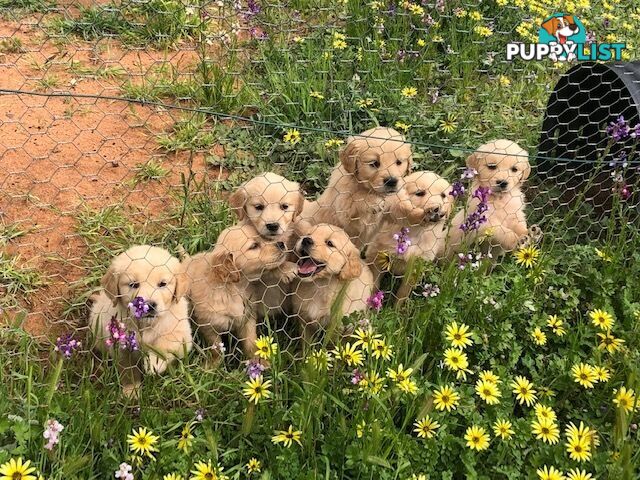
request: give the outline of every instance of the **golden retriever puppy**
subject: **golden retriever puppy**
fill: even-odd
[[[465,246],[479,239],[487,242],[493,255],[500,255],[513,250],[527,237],[528,231],[525,213],[525,198],[521,190],[522,183],[529,177],[531,169],[528,159],[528,153],[514,142],[507,140],[495,140],[479,147],[477,151],[471,154],[466,161],[467,167],[477,172],[471,184],[471,193],[480,188],[485,192],[470,197],[465,209],[457,213],[449,230],[449,234],[447,251],[449,255],[462,250]],[[481,202],[483,194],[486,198],[486,202]]]
[[[304,203],[304,197],[300,190],[299,184],[288,180],[281,176],[268,171],[249,180],[239,187],[229,198],[229,203],[232,209],[236,214],[241,223],[250,223],[264,239],[272,241],[287,241],[292,233],[292,224],[302,211]]]
[[[220,344],[222,334],[231,333],[240,339],[243,351],[247,357],[252,357],[255,352],[256,330],[256,303],[262,300],[260,296],[263,290],[262,278],[281,267],[286,258],[286,248],[284,242],[268,242],[263,238],[252,224],[245,223],[227,228],[221,233],[213,250],[198,254],[185,260],[185,271],[191,279],[191,287],[189,294],[192,304],[194,320],[208,345],[216,347]]]
[[[300,320],[305,340],[309,342],[313,334],[318,328],[326,328],[330,322],[330,313],[332,306],[344,288],[345,292],[341,307],[341,316],[367,309],[367,299],[371,296],[374,285],[373,275],[360,257],[359,252],[344,230],[336,226],[323,223],[310,227],[309,231],[298,240],[294,249],[294,253],[298,259],[297,264],[297,279],[293,280],[291,287],[292,294],[291,299],[292,312]]]
[[[390,128],[376,127],[348,139],[345,147],[340,153],[340,164],[332,171],[327,188],[315,202],[306,202],[302,217],[313,224],[328,223],[336,225],[344,229],[358,249],[362,250],[370,240],[381,221],[385,203],[385,197],[396,193],[401,186],[403,177],[410,172],[412,164],[412,150],[410,145],[400,133]]]
[[[396,275],[403,275],[406,267],[406,258],[419,257],[431,262],[444,256],[447,231],[446,225],[453,206],[453,198],[450,194],[451,186],[449,182],[434,172],[420,171],[408,175],[404,180],[404,184],[396,196],[389,198],[389,213],[384,219],[367,251],[367,264],[372,266],[378,287],[387,259],[392,258],[391,271]]]
[[[95,338],[95,347],[104,353],[112,353],[118,342],[114,340],[114,317],[116,326],[121,322],[124,329],[120,331],[134,332],[140,351],[144,356],[144,371],[151,373],[163,373],[173,360],[183,357],[192,347],[192,334],[190,325],[188,304],[185,295],[189,287],[189,282],[178,259],[162,248],[145,245],[132,247],[115,258],[102,279],[102,288],[93,298],[94,302],[90,311],[89,322]],[[136,378],[129,385],[125,385],[125,392],[136,388],[140,378]],[[139,301],[139,311],[133,312],[131,306]]]

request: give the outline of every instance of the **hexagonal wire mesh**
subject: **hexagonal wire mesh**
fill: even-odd
[[[161,373],[172,358],[186,356],[191,363],[220,362],[223,351],[232,366],[254,354],[258,335],[272,335],[292,358],[301,357],[303,342],[327,342],[322,331],[339,329],[342,315],[378,307],[378,288],[404,301],[428,278],[429,264],[473,265],[491,254],[496,265],[520,246],[544,241],[547,247],[572,244],[610,233],[637,213],[635,141],[638,117],[635,67],[581,64],[564,74],[565,66],[504,61],[505,42],[531,41],[540,12],[516,2],[398,3],[315,0],[290,2],[155,0],[90,3],[46,0],[0,1],[1,136],[2,306],[5,317],[22,319],[24,328],[38,340],[54,339],[74,324],[80,335],[94,326],[98,351],[122,347],[121,364]],[[614,35],[594,20],[590,23],[598,36]],[[272,345],[264,337],[257,344],[268,352]]]

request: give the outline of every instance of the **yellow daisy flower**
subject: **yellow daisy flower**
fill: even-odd
[[[611,378],[611,374],[609,370],[607,368],[600,366],[599,366],[594,367],[594,369],[599,383],[600,382],[606,382]]]
[[[417,393],[418,389],[417,384],[411,379],[406,379],[397,384],[397,388],[403,392],[406,393],[414,395]]]
[[[479,379],[484,382],[487,382],[492,383],[497,385],[500,381],[499,377],[496,375],[490,370],[484,370],[486,371],[482,371],[479,375]]]
[[[211,461],[209,461],[206,463],[200,461],[194,464],[195,470],[192,470],[190,480],[221,480],[226,479],[226,476],[222,475],[221,472],[222,469],[218,466],[212,466]]]
[[[498,420],[493,424],[493,428],[495,436],[507,441],[509,439],[516,433],[512,428],[512,422],[505,420]]]
[[[358,349],[354,344],[353,346],[348,342],[342,346],[337,348],[334,352],[336,358],[339,358],[349,366],[360,366],[363,362],[363,358],[362,351]]]
[[[186,455],[193,443],[192,441],[194,437],[192,431],[193,423],[188,423],[183,427],[180,438],[178,441],[178,449],[183,451]]]
[[[490,27],[479,25],[478,25],[474,27],[473,31],[477,34],[482,37],[488,37],[493,35],[493,31]]]
[[[248,398],[249,402],[253,402],[254,404],[258,404],[262,399],[266,399],[270,397],[271,393],[269,389],[271,385],[271,381],[267,380],[265,381],[262,375],[260,375],[255,378],[249,380],[245,382],[245,387],[243,390],[243,395]]]
[[[153,459],[153,453],[158,451],[155,446],[158,441],[159,437],[155,436],[152,431],[140,426],[137,432],[134,428],[131,435],[128,435],[127,439],[131,452],[138,455],[145,455]]]
[[[535,405],[534,410],[536,417],[540,420],[546,420],[553,421],[557,418],[555,413],[552,408],[538,403]]]
[[[471,333],[468,326],[463,323],[458,326],[457,322],[454,321],[446,327],[445,331],[447,340],[455,347],[461,348],[463,349],[473,344],[473,340],[471,338]]]
[[[608,329],[605,333],[597,333],[597,336],[601,339],[597,349],[606,350],[608,353],[613,354],[620,349],[625,340],[617,338],[611,334],[611,333]]]
[[[255,473],[260,473],[261,471],[261,462],[255,458],[251,458],[247,464],[246,465],[247,472],[250,474]]]
[[[588,313],[590,318],[591,318],[593,325],[601,329],[606,331],[611,330],[615,322],[615,321],[612,315],[605,311],[600,309],[596,309]]]
[[[440,120],[439,126],[439,130],[446,134],[450,134],[457,130],[458,126],[457,117],[455,114],[448,114],[446,119]]]
[[[614,396],[613,403],[619,408],[623,409],[627,413],[631,413],[636,407],[636,402],[635,393],[633,389],[628,389],[623,386],[618,389],[614,390]]]
[[[19,457],[17,460],[13,458],[0,466],[0,480],[36,480],[36,477],[32,474],[36,469],[31,466],[31,462],[28,460],[23,463],[22,457]]]
[[[440,424],[428,415],[414,423],[414,431],[419,438],[425,438],[429,439],[434,437],[438,428],[440,427]]]
[[[571,469],[567,474],[567,480],[594,480],[594,479],[591,473],[587,473],[586,471],[578,469]]]
[[[412,126],[411,124],[408,124],[404,122],[398,121],[396,121],[394,125],[395,128],[403,132],[403,133],[407,133]]]
[[[375,334],[371,326],[368,326],[364,328],[358,328],[350,337],[356,339],[353,345],[355,347],[359,347],[366,351],[370,351],[373,345],[374,340],[380,339],[382,335]]]
[[[516,258],[516,264],[524,266],[526,268],[532,268],[536,264],[537,260],[540,255],[540,250],[535,247],[530,246],[520,248],[515,254]]]
[[[417,46],[422,48],[426,46],[426,42],[423,38],[417,40]]]
[[[570,458],[575,461],[582,462],[590,460],[591,456],[590,444],[587,439],[582,438],[578,437],[569,437],[565,446]]]
[[[491,405],[495,405],[500,403],[501,392],[500,391],[495,383],[478,380],[475,387],[475,390],[478,396],[488,404]]]
[[[481,451],[487,449],[489,446],[489,437],[484,428],[477,426],[473,425],[466,430],[464,438],[467,442],[466,444],[470,449],[475,450]]]
[[[553,444],[558,443],[559,439],[559,430],[558,426],[554,421],[546,419],[537,419],[532,422],[532,433],[537,437],[535,438],[541,440],[546,443]]]
[[[294,128],[295,129],[288,129],[283,138],[284,142],[289,143],[293,145],[297,144],[300,140],[301,139],[301,135],[299,131],[298,130]]]
[[[580,363],[572,367],[572,372],[575,382],[588,389],[593,388],[595,383],[598,381],[598,378],[594,368],[590,365],[585,363]]]
[[[461,350],[457,348],[448,348],[444,353],[444,362],[446,366],[450,369],[455,371],[467,369],[468,365],[468,358],[466,354]]]
[[[366,391],[372,395],[376,395],[380,393],[385,387],[384,379],[376,372],[369,372],[362,378],[358,384],[361,391]]]
[[[595,248],[595,252],[598,257],[603,260],[607,262],[611,262],[612,261],[612,257],[607,253],[597,248]]]
[[[272,436],[272,443],[276,444],[281,443],[288,448],[295,442],[302,446],[300,439],[303,432],[294,430],[292,425],[290,425],[287,431],[275,431],[276,435]]]
[[[261,336],[256,340],[255,344],[257,348],[256,355],[263,359],[271,359],[276,353],[278,347],[274,340],[271,336]]]
[[[536,391],[533,384],[526,378],[522,376],[516,376],[514,381],[511,383],[512,391],[521,405],[525,403],[530,406],[535,402],[536,398]]]
[[[404,369],[403,364],[399,364],[396,370],[392,369],[388,369],[387,376],[396,383],[400,383],[408,379],[414,370],[411,368]]]
[[[469,17],[473,20],[478,21],[482,19],[482,13],[476,10],[477,11],[472,11],[469,13]]]
[[[498,78],[498,82],[501,86],[506,88],[507,87],[511,86],[511,81],[507,76],[503,75],[499,75]]]
[[[565,335],[566,331],[564,328],[564,322],[555,315],[549,315],[547,322],[548,327],[552,328],[553,333],[561,337]]]
[[[406,98],[413,98],[417,95],[418,91],[416,87],[406,87],[401,90],[401,95]]]
[[[340,139],[329,139],[324,145],[329,148],[338,147],[344,144],[344,141]]]
[[[540,346],[544,346],[547,342],[547,338],[546,334],[542,331],[540,327],[536,327],[531,333],[531,336],[534,342],[535,343]]]
[[[373,340],[372,356],[377,359],[383,359],[387,361],[391,360],[392,356],[392,350],[391,346],[387,344],[384,340],[378,339]]]
[[[460,397],[458,393],[454,390],[452,386],[447,385],[442,387],[434,392],[434,404],[437,410],[442,411],[446,409],[448,411],[455,410],[459,403]]]
[[[546,465],[542,468],[537,470],[537,474],[540,480],[565,480],[565,478],[561,471],[557,470],[554,466],[548,467]]]
[[[165,474],[162,479],[163,480],[184,480],[184,477],[181,475],[175,473],[171,473],[169,474]]]
[[[310,97],[313,98],[321,100],[325,98],[319,91],[312,90],[309,94]]]

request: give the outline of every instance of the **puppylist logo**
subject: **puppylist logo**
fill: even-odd
[[[517,58],[527,61],[549,58],[554,61],[603,61],[620,61],[622,57],[622,52],[627,46],[623,43],[587,43],[587,32],[579,17],[557,13],[544,20],[539,29],[539,42],[534,44],[516,43],[507,43],[507,61]]]

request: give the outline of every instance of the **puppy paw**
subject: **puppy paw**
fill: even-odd
[[[543,235],[543,233],[540,227],[536,224],[529,226],[528,232],[528,236],[532,239],[534,243],[538,244],[541,240]]]
[[[148,373],[158,374],[162,374],[167,369],[168,365],[168,361],[163,359],[158,356],[154,354],[150,354],[148,358],[146,359],[145,364],[145,371]]]
[[[130,383],[122,385],[122,391],[124,396],[129,399],[133,400],[138,399],[141,387],[141,383]]]
[[[284,262],[280,267],[280,279],[286,283],[289,283],[294,280],[297,276],[297,267],[295,263],[291,262]]]

